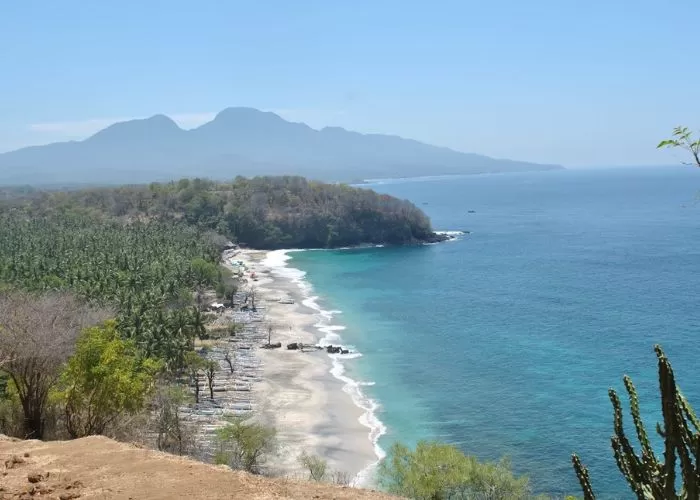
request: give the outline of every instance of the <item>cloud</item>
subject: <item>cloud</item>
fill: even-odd
[[[33,132],[66,136],[73,137],[84,137],[95,133],[115,123],[137,119],[147,118],[147,116],[133,116],[129,117],[94,118],[83,120],[51,122],[36,123],[28,125],[28,129]],[[212,112],[197,112],[195,113],[177,113],[169,115],[179,126],[186,129],[196,127],[205,123],[211,120],[215,117],[216,113]]]

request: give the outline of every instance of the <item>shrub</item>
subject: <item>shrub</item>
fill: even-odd
[[[310,455],[303,451],[298,458],[298,461],[301,466],[308,471],[310,480],[320,482],[326,479],[326,477],[328,470],[328,465],[326,460],[316,455]]]
[[[414,451],[399,443],[393,445],[387,456],[382,462],[378,471],[380,484],[391,493],[419,500],[473,499],[504,500],[522,500],[530,498],[530,490],[527,478],[513,476],[508,462],[504,460],[494,463],[480,463],[476,458],[464,455],[459,449],[451,445],[422,441]]]
[[[276,429],[257,423],[246,423],[243,418],[237,417],[229,420],[229,423],[217,431],[217,438],[219,449],[214,458],[216,464],[227,464],[232,468],[246,471],[255,474],[261,474],[268,458],[277,451]]]

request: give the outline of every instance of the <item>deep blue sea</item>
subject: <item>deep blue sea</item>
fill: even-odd
[[[607,392],[609,386],[623,391],[622,374],[634,377],[650,432],[660,416],[654,343],[662,344],[673,364],[681,388],[696,407],[700,404],[700,335],[700,170],[680,167],[661,169],[620,169],[491,175],[380,182],[367,187],[412,201],[430,216],[437,230],[467,230],[472,232],[458,241],[412,248],[385,248],[291,253],[288,265],[304,270],[323,309],[342,311],[332,321],[347,328],[340,333],[344,343],[354,346],[363,356],[345,363],[346,374],[357,380],[375,383],[362,389],[380,405],[376,415],[388,429],[378,442],[386,450],[395,439],[414,445],[419,439],[434,439],[458,445],[464,452],[489,460],[508,455],[516,472],[529,475],[536,492],[581,494],[569,458],[574,450],[589,467],[594,488],[601,498],[631,498],[611,452],[612,414]]]

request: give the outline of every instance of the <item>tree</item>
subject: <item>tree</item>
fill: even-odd
[[[271,344],[271,338],[274,331],[274,325],[271,323],[270,322],[267,326],[268,340],[267,345],[270,346]]]
[[[679,148],[690,153],[693,160],[693,164],[700,168],[700,138],[696,139],[693,136],[692,132],[686,127],[679,127],[674,128],[671,138],[661,141],[657,146],[657,148]]]
[[[226,350],[224,354],[224,361],[228,364],[230,371],[231,375],[233,375],[234,371],[233,357],[232,359],[230,350]]]
[[[187,403],[192,398],[181,387],[164,384],[157,388],[152,402],[153,410],[153,428],[156,438],[156,446],[157,450],[180,455],[191,454],[194,441],[194,430],[180,416],[179,407]]]
[[[314,455],[310,455],[303,451],[298,457],[298,461],[301,466],[309,472],[309,480],[320,482],[325,480],[328,472],[328,465],[326,460],[321,457]]]
[[[206,369],[207,360],[194,351],[188,351],[185,355],[184,359],[185,367],[190,378],[190,381],[194,388],[195,394],[195,403],[199,403],[200,386],[199,385],[199,377],[200,371]]]
[[[657,431],[664,441],[663,461],[656,455],[641,417],[636,389],[629,376],[625,376],[623,380],[630,402],[630,411],[641,450],[641,455],[637,454],[623,428],[623,415],[621,403],[616,391],[609,389],[609,396],[613,407],[614,419],[614,435],[611,439],[617,466],[638,499],[644,500],[691,499],[700,498],[700,421],[676,384],[671,364],[660,346],[656,345],[654,349],[657,356],[663,420],[663,426],[657,423]],[[575,453],[571,458],[586,500],[595,500],[588,472]],[[680,491],[676,492],[677,481],[680,486]]]
[[[253,284],[251,286],[248,293],[248,297],[250,298],[251,302],[250,308],[254,311],[256,311],[256,307],[255,303],[257,292],[256,288]]]
[[[105,320],[109,313],[86,306],[72,295],[54,293],[46,295],[36,295],[18,292],[0,294],[0,358],[5,360],[1,369],[9,376],[23,410],[23,437],[30,439],[40,439],[44,437],[46,411],[50,392],[58,382],[63,365],[74,352],[77,338],[81,329]]]
[[[192,308],[189,318],[189,325],[192,336],[192,345],[194,345],[194,337],[196,336],[201,339],[205,336],[206,332],[206,325],[205,327],[206,318],[204,314],[197,308]]]
[[[240,417],[231,418],[228,424],[216,431],[219,450],[215,457],[215,463],[228,465],[234,469],[239,469],[255,474],[260,474],[268,458],[277,450],[276,433],[275,429],[258,423],[246,423],[244,419]]]
[[[233,307],[235,296],[238,290],[238,285],[236,281],[232,281],[229,283],[224,284],[223,293],[223,298],[225,303]]]
[[[192,260],[191,265],[191,269],[197,289],[197,303],[200,307],[203,290],[208,286],[215,285],[218,281],[219,272],[218,271],[218,266],[199,257]]]
[[[141,411],[155,383],[155,376],[163,365],[158,361],[140,356],[134,342],[121,339],[118,334],[115,321],[107,321],[102,325],[89,328],[83,332],[78,340],[75,354],[69,359],[66,367],[61,376],[58,395],[65,404],[65,421],[67,431],[72,438],[76,438],[104,433],[108,427],[124,414],[134,414]]]
[[[208,360],[205,365],[204,369],[210,394],[210,399],[214,400],[214,389],[215,375],[219,368],[218,363],[212,360]]]
[[[378,470],[380,483],[391,493],[419,500],[476,499],[501,500],[523,500],[531,497],[528,480],[526,477],[517,478],[513,476],[508,462],[504,460],[496,463],[480,463],[474,457],[466,456],[458,449],[452,445],[421,441],[414,451],[399,443],[394,444]]]

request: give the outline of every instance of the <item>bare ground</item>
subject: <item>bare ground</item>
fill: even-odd
[[[41,442],[17,440],[0,436],[0,499],[49,499],[66,500],[78,498],[109,499],[257,499],[391,499],[387,495],[367,490],[284,479],[270,479],[252,475],[114,441],[104,437],[91,437],[70,441]]]

